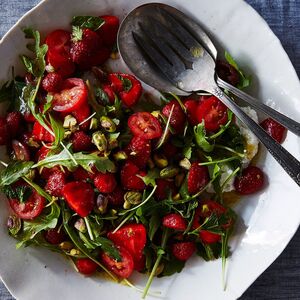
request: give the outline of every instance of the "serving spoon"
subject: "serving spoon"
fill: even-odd
[[[137,74],[142,80],[147,74],[143,68],[146,67],[146,63],[145,54],[148,58],[147,64],[155,66],[147,70],[151,72],[156,68],[155,75],[161,72],[164,76],[165,80],[173,83],[175,90],[187,92],[187,94],[194,92],[204,91],[214,95],[218,98],[249,128],[295,182],[300,186],[300,162],[278,143],[253,120],[228,96],[219,87],[216,82],[215,69],[216,63],[211,55],[198,41],[194,36],[179,20],[174,18],[161,4],[152,3],[138,7],[129,14],[123,23],[123,27],[128,22],[127,28],[128,32],[126,41],[122,40],[122,26],[120,30],[120,36],[118,40],[122,57],[126,63],[129,56],[133,55],[132,51],[126,54],[123,50],[121,42],[128,43],[133,49],[137,43],[141,50],[138,57],[134,57],[138,67],[133,67],[132,71]],[[160,79],[156,78],[155,83]]]

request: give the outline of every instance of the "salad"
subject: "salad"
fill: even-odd
[[[143,294],[145,298],[154,277],[170,276],[181,271],[188,259],[195,255],[207,261],[222,258],[223,271],[229,252],[228,241],[234,230],[237,215],[228,204],[234,195],[246,195],[258,192],[264,187],[265,176],[262,170],[251,163],[258,150],[258,140],[215,96],[207,94],[179,97],[173,94],[163,94],[157,99],[143,92],[143,85],[134,75],[111,71],[105,63],[111,59],[118,59],[116,40],[120,20],[115,16],[105,15],[100,17],[90,16],[73,16],[71,32],[60,29],[50,32],[43,41],[39,32],[31,28],[24,28],[25,36],[32,42],[27,45],[32,54],[20,56],[26,72],[25,76],[15,76],[0,89],[0,101],[7,103],[7,114],[0,118],[0,144],[5,145],[10,158],[8,162],[0,161],[4,167],[0,175],[0,188],[7,197],[11,214],[7,220],[8,233],[18,240],[17,247],[38,246],[63,254],[73,263],[77,271],[85,275],[91,275],[97,271],[106,273],[112,279],[133,286],[128,278],[136,271],[150,275]],[[242,89],[250,85],[250,78],[245,76],[232,57],[226,52],[226,61],[218,61],[217,72],[221,78]],[[266,119],[260,125],[279,143],[284,139],[285,129],[272,119]],[[258,122],[257,113],[245,106],[245,111]]]

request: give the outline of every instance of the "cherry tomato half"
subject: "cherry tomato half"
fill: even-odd
[[[46,202],[45,198],[39,195],[36,191],[32,190],[32,194],[30,196],[26,201],[22,202],[19,201],[19,199],[9,199],[9,203],[12,209],[20,219],[30,220],[35,218],[40,215],[45,206]]]
[[[86,86],[83,80],[78,78],[70,78],[65,80],[62,87],[62,92],[54,94],[53,103],[53,110],[55,111],[67,113],[72,112],[80,107],[87,102],[88,96],[88,91]]]
[[[118,249],[121,257],[121,261],[118,262],[118,261],[112,258],[107,254],[104,251],[101,255],[101,258],[106,267],[114,273],[121,278],[128,278],[132,274],[134,267],[134,263],[133,259],[131,255],[124,247],[118,246]]]
[[[128,125],[132,133],[136,136],[137,136],[141,137],[145,139],[152,139],[159,138],[162,134],[162,130],[161,126],[159,122],[154,116],[147,112],[137,112],[130,116],[128,120]]]
[[[132,255],[134,261],[134,265],[135,269],[140,269],[140,262],[143,255],[143,250],[145,246],[146,242],[146,227],[142,224],[129,224],[122,227],[117,231],[115,233],[111,232],[108,233],[108,238],[113,241],[115,245],[123,247]]]
[[[200,123],[204,120],[205,124],[205,128],[208,132],[212,132],[217,131],[220,127],[220,125],[225,125],[228,119],[227,111],[227,107],[219,100],[214,96],[212,96],[207,99],[203,100],[202,100],[198,106],[197,111],[197,118],[199,123]]]

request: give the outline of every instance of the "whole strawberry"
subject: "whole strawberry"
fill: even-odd
[[[66,174],[60,170],[58,170],[54,172],[49,176],[45,189],[45,190],[51,194],[52,195],[58,197],[62,196],[62,190],[66,183]]]
[[[85,132],[81,131],[77,131],[72,135],[71,139],[73,151],[77,152],[82,151],[86,151],[90,150],[92,146],[92,142],[91,137],[86,134]]]
[[[170,123],[171,127],[175,130],[176,133],[180,133],[183,132],[185,124],[186,118],[185,114],[180,105],[176,100],[173,100],[164,106],[164,107],[162,111],[163,115],[167,117],[169,117],[172,111],[171,119],[170,117]]]
[[[117,185],[117,182],[114,174],[110,173],[106,172],[108,173],[98,173],[94,179],[94,184],[98,190],[102,193],[109,193],[113,192]]]
[[[133,162],[129,161],[123,166],[123,167],[121,171],[121,179],[122,185],[125,189],[134,190],[141,190],[145,189],[146,186],[142,179],[136,175],[143,176],[147,175],[146,174],[145,172],[141,171],[140,170]]]
[[[54,93],[59,92],[62,86],[63,82],[63,77],[58,73],[52,72],[54,73],[48,73],[44,78],[42,82],[42,86],[44,90],[50,93]]]
[[[208,170],[206,166],[201,166],[200,167],[199,162],[194,162],[191,166],[191,167],[188,174],[188,191],[190,195],[196,194],[197,193],[208,184],[209,180],[209,175]]]
[[[133,163],[140,168],[145,168],[151,154],[151,145],[149,141],[144,139],[140,137],[133,137],[130,142],[126,150],[128,151],[126,151],[130,158]]]
[[[73,37],[70,51],[72,60],[74,63],[78,64],[81,69],[88,69],[94,65],[103,63],[109,56],[109,51],[103,51],[102,42],[101,38],[97,33],[90,29],[80,29],[76,27],[73,31]]]

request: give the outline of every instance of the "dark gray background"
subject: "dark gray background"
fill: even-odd
[[[262,300],[275,300],[300,299],[300,229],[296,234],[286,249],[282,254],[272,265],[268,270],[263,273],[241,298],[243,300],[257,299]],[[247,0],[264,18],[281,41],[296,69],[299,77],[300,73],[300,0]],[[39,2],[38,0],[0,0],[0,37],[26,12]],[[7,291],[0,281],[0,300],[9,300],[13,299]],[[245,272],[247,272],[247,267],[245,264]]]

